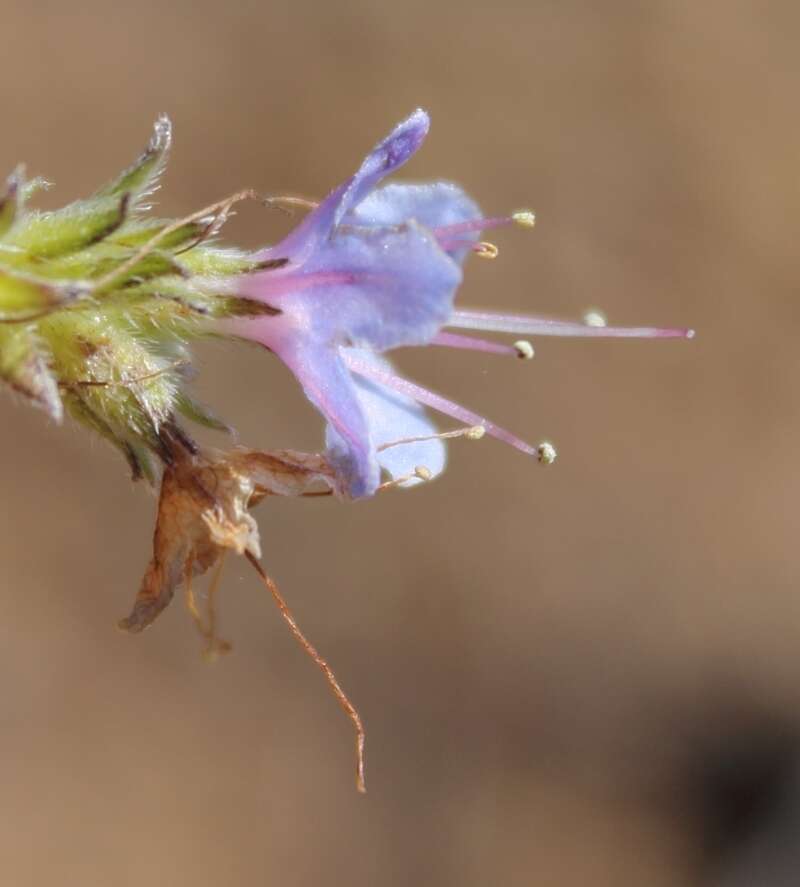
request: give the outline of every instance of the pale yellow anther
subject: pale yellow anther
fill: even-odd
[[[495,244],[488,242],[480,242],[475,245],[474,252],[480,257],[486,259],[495,259],[499,253],[499,249]]]
[[[470,428],[465,432],[465,436],[470,440],[479,440],[484,437],[486,430],[483,425],[477,425]]]
[[[584,324],[591,327],[602,328],[607,326],[607,319],[604,313],[597,309],[591,309],[584,314],[583,319]]]
[[[517,355],[520,359],[529,360],[533,358],[535,353],[532,344],[526,340],[517,340],[513,345],[517,353]]]
[[[425,466],[421,465],[415,467],[414,472],[414,476],[418,478],[423,481],[430,481],[433,477],[433,472]]]
[[[545,441],[539,444],[537,448],[537,458],[540,464],[547,465],[551,465],[556,460],[557,452],[554,446],[550,443]]]
[[[531,228],[535,227],[535,214],[529,210],[521,210],[513,213],[511,217],[514,222],[522,227]]]

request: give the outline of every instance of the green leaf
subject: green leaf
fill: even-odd
[[[37,339],[29,328],[21,326],[0,326],[0,378],[34,404],[45,410],[50,417],[56,421],[62,421],[63,409],[56,380],[49,366],[49,362]]]
[[[32,278],[0,271],[0,322],[19,322],[39,317],[57,308],[73,302],[86,292],[80,286],[59,286]]]
[[[48,212],[38,212],[29,214],[9,239],[12,245],[39,259],[49,259],[79,251],[101,241],[120,227],[126,218],[130,196],[124,193],[121,197],[114,197],[77,201],[59,210]]]
[[[97,196],[115,196],[131,192],[137,201],[157,188],[159,179],[166,162],[166,156],[171,143],[171,123],[167,115],[161,114],[154,123],[154,131],[148,146],[135,163],[123,172],[119,177],[97,192]]]

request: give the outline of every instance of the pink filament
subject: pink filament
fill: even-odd
[[[459,421],[466,425],[479,425],[484,427],[486,433],[529,455],[537,455],[536,449],[511,433],[467,409],[435,393],[399,376],[387,373],[373,365],[359,360],[342,350],[342,359],[352,371]]]
[[[474,241],[463,238],[448,238],[438,238],[439,246],[446,251],[453,251],[466,249],[478,252],[485,248],[481,244]]]
[[[515,356],[519,357],[519,352],[512,346],[483,339],[446,332],[440,332],[431,340],[432,344],[447,347],[491,353]]]
[[[638,338],[693,338],[694,330],[676,328],[591,326],[583,323],[557,320],[539,316],[525,316],[468,310],[454,311],[447,325],[458,328],[518,334],[546,336],[554,336]]]
[[[434,234],[440,242],[460,237],[466,234],[475,233],[480,233],[481,231],[512,224],[513,218],[509,216],[503,217],[480,218],[450,225],[438,227],[434,229]]]

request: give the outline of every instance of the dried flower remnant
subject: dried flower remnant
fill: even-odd
[[[462,261],[471,251],[484,258],[494,258],[498,251],[493,244],[478,240],[484,230],[515,224],[527,228],[534,226],[533,212],[522,210],[503,217],[483,218],[476,204],[457,185],[441,182],[419,185],[378,184],[401,166],[418,150],[429,130],[428,114],[418,109],[368,154],[358,171],[321,201],[285,240],[256,254],[261,261],[282,261],[282,266],[231,280],[232,292],[276,309],[273,315],[222,321],[224,332],[256,341],[276,354],[295,373],[307,396],[327,420],[327,453],[337,472],[340,493],[351,498],[370,496],[379,488],[381,469],[411,485],[419,479],[412,467],[423,464],[433,477],[445,466],[445,447],[423,410],[424,405],[470,425],[481,425],[487,433],[548,464],[541,450],[477,414],[396,374],[382,353],[403,346],[435,345],[530,358],[534,350],[527,340],[516,340],[512,346],[447,331],[451,328],[529,335],[590,336],[659,338],[692,336],[691,330],[608,327],[594,315],[581,324],[535,317],[456,309],[453,301],[462,277]],[[386,451],[382,444],[405,437],[415,442]]]
[[[188,607],[207,642],[206,653],[210,659],[231,649],[216,636],[214,601],[223,557],[229,549],[247,558],[278,606],[293,635],[324,674],[336,698],[356,730],[357,788],[364,792],[364,729],[359,715],[337,681],[333,671],[301,631],[273,580],[269,577],[260,564],[261,551],[257,524],[248,509],[268,496],[305,496],[331,493],[334,474],[323,456],[292,451],[263,452],[238,448],[226,454],[204,452],[185,442],[180,435],[169,437],[170,464],[163,470],[152,556],[130,615],[119,622],[120,629],[137,634],[150,625],[170,602],[178,588],[184,587]],[[204,624],[193,594],[192,580],[217,565],[209,596],[208,625]]]

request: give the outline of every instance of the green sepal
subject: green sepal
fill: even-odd
[[[108,277],[108,281],[94,291],[99,295],[145,282],[149,282],[161,277],[167,277],[172,276],[183,277],[187,276],[187,271],[183,265],[172,257],[169,253],[153,250],[128,268],[127,263],[132,256],[128,255],[123,259],[108,259],[105,263],[101,262],[96,270],[102,278]]]
[[[55,421],[60,422],[63,415],[63,409],[57,383],[49,365],[49,360],[40,343],[30,328],[23,326],[0,326],[0,378],[35,405],[41,407]]]
[[[115,196],[127,193],[133,194],[136,202],[155,189],[166,162],[166,158],[171,142],[171,123],[168,117],[162,113],[156,120],[152,137],[147,147],[134,164],[129,167],[117,178],[97,192],[97,196]]]
[[[63,306],[74,302],[86,291],[77,285],[58,285],[23,275],[0,270],[0,322],[22,322],[35,319]]]
[[[120,227],[126,219],[130,195],[124,194],[120,197],[116,196],[75,202],[59,210],[48,212],[33,212],[15,230],[7,241],[32,260],[52,259],[85,249],[101,241]],[[9,261],[13,264],[19,264],[12,256]]]
[[[0,198],[0,240],[4,237],[11,228],[17,216],[19,205],[19,192],[22,175],[21,168],[19,168],[7,179],[4,192]]]
[[[157,480],[161,463],[168,464],[172,455],[169,443],[177,413],[213,430],[231,432],[229,426],[183,391],[189,365],[188,342],[213,333],[213,319],[273,312],[231,293],[230,278],[264,269],[264,262],[241,251],[209,245],[227,216],[224,202],[180,222],[145,217],[143,199],[156,188],[170,144],[170,123],[164,116],[157,121],[148,148],[131,167],[91,197],[50,213],[28,210],[25,200],[47,184],[43,179],[25,180],[21,166],[0,189],[0,378],[59,419],[65,410],[115,445],[126,457],[134,476]]]
[[[260,269],[262,264],[258,260],[239,251],[212,247],[207,247],[200,250],[193,250],[182,256],[182,261],[186,268],[191,274],[204,277],[225,277],[251,273]]]
[[[176,250],[197,245],[206,237],[213,224],[213,217],[208,219],[186,223],[160,238],[157,243],[157,248],[161,250]],[[132,226],[127,226],[125,230],[118,233],[113,237],[113,242],[125,247],[139,248],[143,246],[167,228],[170,223],[164,221],[156,220],[148,223]]]
[[[176,398],[176,408],[184,417],[197,424],[210,429],[228,434],[234,434],[234,429],[204,405],[195,400],[184,391],[179,391]]]

